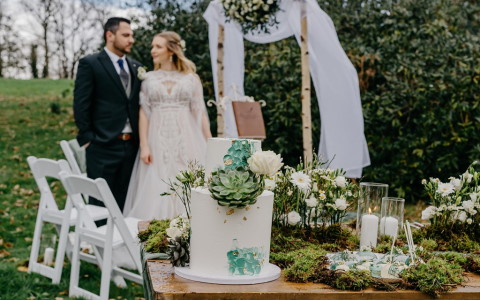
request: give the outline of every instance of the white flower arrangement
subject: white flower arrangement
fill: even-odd
[[[272,26],[278,24],[275,14],[279,11],[280,0],[253,0],[249,1],[243,0],[219,0],[223,7],[227,22],[231,21],[235,21],[240,24],[244,33],[251,32],[251,31],[268,32],[268,26]]]
[[[448,182],[442,182],[437,178],[423,179],[422,182],[429,197],[432,205],[428,207],[422,212],[422,220],[428,220],[433,224],[441,224],[446,225],[457,222],[471,224],[476,221],[475,217],[480,209],[479,197],[480,191],[480,173],[473,167],[479,163],[475,162],[469,166],[466,172],[458,177],[450,177]]]
[[[302,221],[297,223],[297,226],[311,227],[320,224],[327,225],[341,222],[348,209],[350,206],[350,202],[356,198],[357,190],[357,186],[344,176],[345,172],[340,169],[335,170],[319,168],[322,165],[315,156],[314,162],[306,165],[301,164],[295,168],[287,166],[284,168],[282,173],[278,173],[275,177],[276,184],[274,191],[275,195],[274,216],[274,223],[278,226],[292,226],[291,218],[289,214],[294,212],[300,215]]]
[[[190,235],[190,224],[189,219],[185,216],[180,216],[171,220],[169,228],[166,229],[166,233],[168,237],[168,239],[176,239],[179,237],[184,238],[188,240]]]

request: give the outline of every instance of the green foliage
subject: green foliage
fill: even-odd
[[[433,296],[437,296],[450,290],[455,286],[462,283],[464,279],[462,275],[463,269],[458,264],[450,263],[441,258],[433,258],[425,263],[410,268],[401,273],[402,278],[423,292]]]
[[[356,270],[350,270],[346,272],[338,272],[338,276],[336,278],[332,283],[333,287],[343,290],[353,290],[357,291],[362,290],[368,287],[373,281],[372,276],[371,278],[370,272],[366,271]]]
[[[294,282],[301,282],[314,281],[320,273],[325,267],[327,261],[326,254],[327,252],[317,245],[313,245],[291,252],[277,254],[277,259],[282,260],[285,267],[284,272],[286,280]]]
[[[153,253],[166,253],[168,244],[166,230],[170,225],[170,220],[152,220],[149,225],[147,229],[138,233],[138,236],[141,242],[145,242],[145,251]]]
[[[445,0],[340,1],[318,0],[319,5],[333,20],[342,46],[358,71],[365,122],[365,132],[372,162],[371,166],[365,169],[364,180],[389,183],[393,193],[410,201],[422,197],[420,180],[431,176],[445,178],[466,168],[480,153],[479,115],[480,111],[480,40],[479,7],[475,1]],[[267,101],[267,105],[263,111],[268,134],[262,148],[281,154],[286,165],[296,165],[302,155],[300,84],[300,49],[295,39],[290,38],[275,43],[267,44],[255,44],[245,41],[245,93]],[[205,98],[210,100],[214,96],[209,53],[207,24],[202,16],[209,0],[161,1],[150,0],[154,16],[147,25],[136,30],[137,41],[133,54],[142,62],[150,64],[149,46],[154,33],[164,30],[176,30],[187,42],[187,56],[195,62],[204,85]],[[321,123],[314,91],[312,91],[313,146],[318,146]],[[212,132],[216,132],[215,107],[208,111],[212,124]]]

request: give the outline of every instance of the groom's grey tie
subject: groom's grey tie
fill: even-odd
[[[117,61],[120,67],[120,73],[119,75],[121,80],[123,84],[125,89],[127,89],[129,82],[129,75],[126,71],[124,67],[124,61],[121,59],[120,59]]]

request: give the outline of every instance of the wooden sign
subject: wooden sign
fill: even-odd
[[[260,102],[250,102],[232,101],[232,105],[239,137],[243,138],[262,139],[266,139],[266,133]]]

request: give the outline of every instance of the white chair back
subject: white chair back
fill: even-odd
[[[82,164],[76,156],[73,148],[70,144],[76,143],[76,146],[79,148],[78,143],[76,140],[69,140],[71,141],[62,140],[60,143],[61,148],[71,168],[73,174],[75,174],[79,175],[83,174],[87,171],[82,169],[80,165]],[[78,149],[77,150],[77,156],[82,155],[83,157],[83,163],[85,160],[84,156],[85,156],[84,150]]]
[[[27,160],[36,183],[40,191],[40,200],[33,237],[28,270],[42,275],[51,279],[54,284],[60,283],[65,253],[67,247],[70,218],[72,207],[72,202],[67,198],[64,210],[59,209],[49,185],[47,181],[48,177],[60,180],[59,175],[60,172],[67,174],[71,172],[67,162],[64,160],[57,161],[29,156]],[[43,226],[45,222],[55,224],[58,232],[58,245],[56,249],[55,263],[53,267],[38,262]]]
[[[65,189],[72,200],[73,205],[79,210],[79,219],[76,226],[76,237],[73,248],[72,267],[70,281],[70,297],[81,296],[92,299],[108,299],[109,291],[109,285],[112,275],[119,275],[123,277],[134,281],[143,285],[142,270],[140,256],[139,243],[135,239],[134,235],[125,222],[134,223],[129,221],[138,223],[139,219],[124,218],[105,179],[99,178],[94,180],[78,175],[74,175],[66,173],[61,173],[60,176]],[[83,240],[103,248],[103,253],[95,253],[102,265],[102,277],[101,282],[100,295],[96,295],[79,287],[79,268],[81,256],[79,254],[79,243]],[[88,213],[84,210],[84,206],[81,195],[92,197],[104,203],[109,213],[106,226],[97,228],[92,221],[88,219]],[[131,257],[138,272],[138,274],[117,267],[112,254],[113,248],[117,249],[120,247],[126,247],[128,253]],[[113,240],[116,232],[121,238],[121,242]]]

